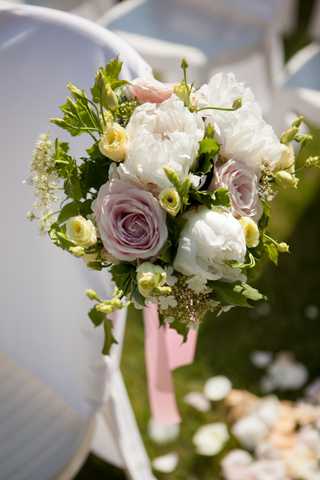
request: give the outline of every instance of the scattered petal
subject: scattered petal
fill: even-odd
[[[266,425],[259,417],[252,415],[251,416],[245,417],[237,421],[234,425],[232,431],[235,436],[244,447],[250,450],[254,450],[260,442],[264,440],[268,433],[268,429]]]
[[[155,458],[152,463],[153,468],[158,471],[164,473],[171,473],[176,469],[178,462],[178,455],[175,453],[170,453],[156,458]]]
[[[201,412],[206,412],[210,410],[210,403],[208,400],[202,393],[198,392],[191,392],[184,397],[184,402],[197,410]]]
[[[232,388],[231,381],[227,377],[223,376],[216,376],[207,380],[204,387],[204,394],[209,400],[214,401],[219,401],[224,399],[230,392]]]
[[[225,424],[217,422],[219,423],[214,423],[205,425],[199,428],[195,434],[193,438],[193,442],[196,448],[197,453],[201,455],[208,456],[212,456],[218,454],[224,447],[229,438],[228,430]]]
[[[311,320],[318,318],[319,314],[319,310],[318,306],[314,305],[310,304],[312,305],[308,305],[305,309],[305,317]]]
[[[251,354],[250,358],[253,365],[258,368],[266,368],[272,361],[273,356],[272,352],[266,351],[255,351]]]

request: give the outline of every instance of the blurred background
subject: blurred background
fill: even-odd
[[[287,191],[274,202],[271,230],[275,237],[290,244],[291,255],[282,256],[277,269],[272,265],[265,268],[258,280],[258,288],[268,296],[269,302],[249,311],[236,309],[218,318],[208,315],[200,330],[195,363],[174,373],[177,399],[182,416],[181,432],[150,432],[148,425],[150,415],[147,396],[144,363],[143,324],[140,313],[130,309],[122,361],[122,372],[150,460],[169,454],[174,455],[158,467],[156,478],[178,480],[216,480],[222,478],[221,462],[230,450],[240,446],[241,442],[233,434],[216,455],[204,456],[197,453],[193,440],[194,434],[204,423],[223,422],[230,426],[230,413],[224,401],[207,402],[202,394],[205,383],[210,377],[225,376],[235,389],[242,389],[258,395],[274,394],[280,399],[297,401],[305,396],[306,387],[320,378],[320,182],[320,171],[304,172],[298,191]],[[167,81],[177,80],[177,68],[182,57],[186,57],[190,66],[190,78],[198,84],[206,82],[214,71],[233,71],[239,79],[250,84],[262,106],[266,117],[279,133],[289,126],[294,114],[303,114],[306,119],[306,131],[311,130],[315,138],[302,152],[303,158],[320,153],[320,2],[315,0],[132,0],[119,2],[108,0],[40,0],[25,2],[68,11],[92,20],[115,32],[131,44],[152,67],[157,78]],[[90,455],[76,480],[125,479],[124,472],[107,464],[97,456]],[[286,352],[288,368],[280,370],[278,383],[270,381],[270,372],[280,353]],[[286,479],[267,473],[263,480]],[[288,374],[294,377],[292,382],[280,382]],[[190,392],[200,394],[190,401]],[[320,478],[320,470],[312,479]]]

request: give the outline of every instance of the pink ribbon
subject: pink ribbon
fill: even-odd
[[[175,424],[181,421],[176,402],[173,381],[171,371],[176,368],[192,363],[194,358],[196,345],[197,335],[196,331],[191,330],[188,335],[187,341],[183,342],[182,336],[168,326],[160,326],[158,313],[156,305],[148,305],[144,310],[145,338],[145,355],[151,413],[153,418],[157,423],[168,424]]]

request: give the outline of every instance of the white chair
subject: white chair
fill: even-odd
[[[289,112],[294,112],[305,116],[306,119],[316,126],[320,126],[320,44],[312,43],[297,53],[286,65],[284,78],[275,97],[275,108],[277,108],[278,118],[284,117]]]
[[[318,41],[320,40],[320,2],[319,0],[315,0],[315,4],[313,10],[310,25],[310,32],[313,38]]]
[[[90,273],[81,262],[52,246],[47,238],[40,238],[35,227],[26,220],[26,213],[33,201],[31,190],[21,182],[27,175],[34,144],[39,134],[48,128],[48,119],[59,114],[58,107],[67,96],[66,83],[70,80],[87,90],[91,85],[96,69],[118,54],[124,62],[123,77],[128,78],[149,73],[149,68],[135,51],[115,35],[83,19],[50,9],[0,2],[0,66],[1,86],[0,141],[1,161],[0,200],[3,207],[0,246],[1,255],[0,324],[0,480],[67,480],[73,477],[83,462],[92,445],[103,458],[125,469],[132,480],[149,480],[153,478],[122,379],[119,367],[126,313],[122,311],[115,320],[115,335],[120,343],[114,346],[110,358],[100,355],[103,338],[101,329],[94,329],[86,315],[90,305],[83,294],[87,287],[94,287],[104,296],[111,288],[111,282],[95,272]],[[83,153],[86,142],[79,139],[71,143],[75,155]],[[54,136],[63,132],[51,128]],[[98,413],[98,430],[95,426]]]
[[[204,0],[200,1],[188,0],[129,0],[110,9],[98,23],[116,32],[124,38],[142,54],[153,68],[163,74],[167,81],[177,81],[177,67],[182,57],[186,57],[190,65],[190,77],[200,83],[206,82],[212,69],[244,59],[253,52],[262,51],[268,57],[270,49],[269,32],[271,24],[276,33],[280,29],[288,29],[290,24],[282,19],[293,19],[294,1],[288,0],[283,2],[255,0]],[[283,25],[278,24],[281,18]]]

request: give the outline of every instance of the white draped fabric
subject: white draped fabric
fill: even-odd
[[[148,480],[152,478],[147,459],[118,369],[125,321],[125,311],[117,316],[115,330],[120,342],[113,350],[111,359],[104,360],[101,354],[102,331],[91,326],[86,314],[91,305],[84,295],[85,288],[92,287],[105,296],[111,288],[110,280],[95,272],[89,272],[81,262],[51,245],[48,239],[40,237],[35,226],[26,220],[26,214],[33,201],[31,189],[21,182],[27,177],[33,148],[38,135],[49,128],[53,136],[58,132],[48,125],[48,119],[59,114],[58,107],[67,97],[66,83],[71,81],[86,89],[91,85],[96,69],[118,54],[125,64],[123,74],[127,78],[146,74],[150,70],[135,51],[113,34],[85,20],[60,12],[37,7],[21,6],[0,2],[0,127],[1,177],[0,200],[2,207],[2,225],[0,239],[1,263],[0,313],[0,480],[47,480],[59,477],[64,480],[72,477],[89,450],[96,413],[107,411],[113,422],[104,422],[99,439],[94,440],[96,447],[106,459],[127,469],[132,478]],[[137,466],[131,467],[119,435],[119,418],[130,418],[127,436],[136,440],[136,456],[140,462],[140,474]],[[71,143],[75,154],[82,154],[86,141],[79,139]]]

